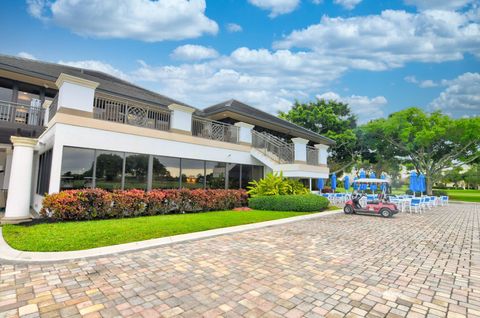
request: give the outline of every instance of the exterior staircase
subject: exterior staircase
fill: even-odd
[[[283,140],[273,135],[263,132],[252,131],[252,147],[251,154],[257,159],[272,169],[274,169],[277,165],[282,164],[289,164],[294,163],[294,145]]]

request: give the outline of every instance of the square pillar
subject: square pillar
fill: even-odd
[[[327,165],[328,151],[329,146],[327,145],[321,144],[317,144],[316,143],[315,148],[319,149],[319,157],[318,155],[320,165]]]
[[[307,160],[307,153],[306,146],[308,142],[308,140],[301,138],[293,138],[291,139],[294,144],[294,162],[296,163],[300,163],[305,164]]]
[[[249,147],[252,143],[252,130],[254,127],[254,125],[242,122],[238,122],[234,124],[235,126],[239,127],[239,142],[240,144],[249,145]]]
[[[95,92],[96,89],[99,85],[99,83],[81,78],[62,73],[61,73],[56,82],[56,84],[59,90],[58,95],[57,111],[60,112],[89,117],[93,117],[93,112]]]
[[[12,136],[11,140],[13,144],[13,150],[11,170],[9,184],[9,189],[4,218],[0,219],[2,224],[12,224],[24,222],[31,220],[30,211],[32,180],[33,165],[34,149],[38,141],[37,139]]]
[[[173,132],[190,135],[192,134],[192,114],[195,110],[194,108],[182,105],[172,104],[167,107],[172,111],[170,122],[170,130]]]

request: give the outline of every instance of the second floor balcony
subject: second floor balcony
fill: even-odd
[[[31,106],[23,104],[10,102],[6,101],[0,101],[0,122],[9,123],[20,126],[43,126],[44,124],[45,110],[40,106]]]

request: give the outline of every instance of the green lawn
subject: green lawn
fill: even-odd
[[[471,202],[480,202],[480,190],[455,190],[447,189],[449,190],[444,190],[446,191],[448,195],[450,200],[464,201]]]
[[[3,225],[3,235],[8,244],[16,249],[26,251],[66,251],[86,249],[144,240],[219,228],[278,219],[307,214],[303,212],[287,212],[251,210],[253,211],[223,211],[189,214],[179,214],[152,216],[123,219],[99,220],[91,221],[47,223],[32,225]]]

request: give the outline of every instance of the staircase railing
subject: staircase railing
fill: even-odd
[[[319,165],[319,151],[317,148],[309,146],[307,146],[306,149],[307,164],[310,165]]]
[[[294,148],[293,144],[288,143],[284,141],[279,138],[267,133],[263,132],[252,131],[252,146],[266,156],[275,161],[281,164],[294,163]]]

